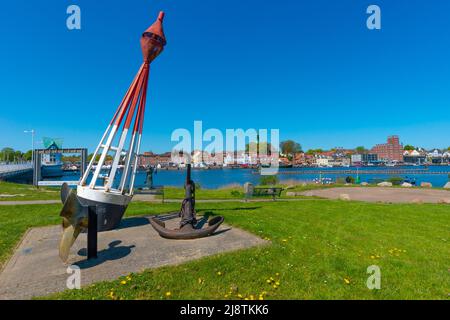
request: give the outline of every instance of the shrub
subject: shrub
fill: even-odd
[[[244,194],[242,192],[235,190],[233,190],[229,193],[231,193],[231,196],[238,198],[243,197]]]
[[[345,178],[341,177],[339,177],[336,179],[336,183],[339,184],[345,184],[346,182]]]
[[[355,179],[351,176],[347,176],[345,179],[346,183],[354,184],[355,183]]]
[[[404,180],[403,178],[399,177],[392,177],[387,180],[390,182],[394,185],[401,185],[401,184]]]
[[[265,176],[261,176],[260,179],[260,185],[276,185],[278,182],[278,177],[275,175],[269,175]]]

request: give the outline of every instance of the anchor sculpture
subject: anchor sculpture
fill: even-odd
[[[67,185],[63,185],[61,191],[61,199],[64,205],[60,214],[63,219],[63,234],[60,242],[59,253],[61,260],[67,261],[70,249],[79,234],[87,228],[89,223],[88,214],[88,207],[96,207],[97,231],[104,231],[116,228],[119,224],[129,203],[132,199],[142,133],[147,92],[147,87],[151,62],[163,51],[166,41],[162,25],[164,13],[160,12],[157,19],[142,35],[140,41],[144,61],[102,137],[95,151],[84,175],[79,181],[76,191],[70,189]],[[102,168],[108,155],[112,156],[113,160],[109,173],[101,175]],[[119,177],[119,167],[123,162],[123,169]],[[88,176],[93,169],[92,179],[88,182]],[[93,165],[99,155],[98,164]],[[102,185],[98,185],[98,183],[103,179]]]
[[[151,218],[150,222],[153,227],[162,237],[170,239],[192,239],[204,237],[212,234],[221,224],[224,220],[222,216],[217,216],[209,220],[206,227],[200,227],[196,217],[195,204],[195,184],[191,178],[191,165],[187,164],[187,170],[185,188],[185,197],[182,203],[179,215],[181,217],[180,228],[171,230],[165,227],[165,223],[156,217]]]

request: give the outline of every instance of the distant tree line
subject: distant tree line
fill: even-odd
[[[25,153],[18,150],[13,150],[15,149],[8,147],[6,147],[0,150],[0,161],[3,162],[13,162],[26,161],[30,161],[32,158],[32,150],[29,150]]]

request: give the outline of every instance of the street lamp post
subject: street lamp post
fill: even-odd
[[[29,130],[25,130],[24,133],[31,133],[32,147],[32,166],[33,181],[34,183],[36,171],[34,157],[34,142],[35,130],[33,129]]]
[[[24,133],[31,133],[32,147],[32,158],[31,160],[33,165],[34,163],[34,142],[35,130],[33,129],[29,130],[25,130]]]

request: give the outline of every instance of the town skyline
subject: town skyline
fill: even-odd
[[[140,1],[129,0],[126,16],[122,6],[111,5],[106,11],[103,4],[93,1],[82,3],[83,21],[81,30],[68,30],[65,23],[67,5],[63,3],[31,2],[24,11],[20,2],[4,3],[0,29],[10,50],[0,52],[3,112],[0,121],[3,134],[0,138],[0,146],[11,146],[23,152],[30,148],[30,136],[22,131],[35,129],[37,141],[42,137],[63,137],[67,146],[86,147],[93,151],[103,132],[103,124],[109,121],[122,97],[142,56],[137,37],[161,8],[166,12],[167,45],[163,53],[168,58],[157,61],[152,68],[141,150],[163,152],[172,148],[170,134],[179,127],[190,130],[194,120],[202,120],[205,126],[223,131],[227,128],[276,128],[280,130],[280,140],[291,139],[302,142],[304,148],[331,148],[337,145],[348,148],[360,145],[371,146],[379,142],[381,137],[396,133],[406,142],[429,148],[447,146],[450,92],[448,86],[450,46],[445,40],[450,22],[446,15],[450,8],[447,2],[430,5],[403,1],[380,1],[383,24],[381,30],[367,30],[367,3],[317,0],[313,2],[282,1],[262,5],[259,1],[206,2],[199,6],[190,1],[176,2],[154,0],[142,10]],[[31,86],[24,95],[22,83],[35,83],[37,78],[41,86]],[[27,47],[32,46],[35,59],[29,59]],[[26,44],[21,40],[23,33],[32,35]],[[280,46],[273,50],[273,43],[266,39],[276,39]],[[44,18],[34,12],[45,12]]]

